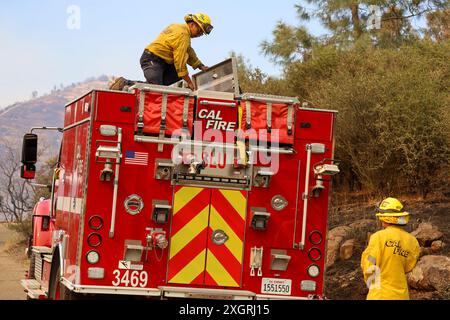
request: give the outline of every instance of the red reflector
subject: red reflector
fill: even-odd
[[[93,233],[88,236],[87,241],[89,245],[89,246],[93,247],[97,247],[101,245],[102,241],[101,235],[97,233]]]
[[[102,228],[103,226],[103,219],[99,216],[92,216],[89,220],[89,227],[94,230],[98,230]]]
[[[311,248],[309,251],[308,255],[311,260],[313,261],[317,261],[321,259],[322,255],[320,249],[316,248]]]
[[[322,243],[323,239],[322,235],[320,231],[314,231],[310,234],[309,239],[312,244],[317,245]]]

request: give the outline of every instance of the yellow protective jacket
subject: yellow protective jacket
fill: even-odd
[[[182,78],[188,74],[187,63],[195,69],[202,65],[191,45],[191,33],[187,24],[172,24],[163,31],[146,49],[164,60],[169,64],[174,64],[179,77]]]
[[[382,230],[377,232],[371,236],[368,246],[361,256],[361,267],[363,271],[365,281],[369,288],[367,300],[409,300],[409,294],[406,276],[415,266],[420,252],[420,247],[416,238],[400,227],[394,226],[390,226]]]

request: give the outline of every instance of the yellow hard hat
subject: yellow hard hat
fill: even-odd
[[[201,28],[204,33],[209,35],[213,28],[211,19],[210,18],[207,14],[203,13],[199,13],[195,14],[189,14],[185,16],[185,21],[187,22],[194,21]]]
[[[403,205],[398,199],[389,197],[383,200],[377,207],[377,211],[376,215],[380,220],[390,224],[401,225],[406,225],[409,221],[409,212],[403,211]]]

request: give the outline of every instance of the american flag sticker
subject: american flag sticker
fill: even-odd
[[[149,154],[147,153],[131,151],[127,151],[126,154],[125,160],[125,164],[134,165],[148,166],[148,160]]]

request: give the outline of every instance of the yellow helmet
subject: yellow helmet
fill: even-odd
[[[201,28],[204,33],[209,35],[213,28],[212,23],[210,18],[207,14],[203,13],[199,13],[195,14],[189,14],[185,16],[185,21],[187,22],[194,21]]]
[[[376,215],[380,220],[390,224],[401,225],[406,225],[409,221],[409,212],[403,211],[403,205],[398,199],[394,198],[385,198],[378,206]]]

